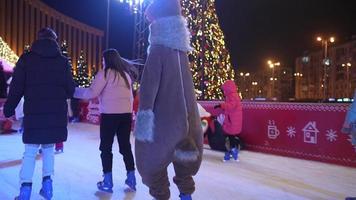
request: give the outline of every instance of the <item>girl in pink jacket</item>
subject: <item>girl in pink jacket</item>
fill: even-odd
[[[127,174],[127,178],[125,182],[130,188],[132,190],[136,190],[135,168],[133,155],[131,150],[130,137],[132,118],[132,108],[133,98],[131,86],[131,79],[129,75],[128,65],[126,61],[121,58],[118,52],[114,49],[108,49],[103,54],[103,63],[104,69],[98,72],[90,88],[76,88],[75,98],[86,99],[93,99],[98,97],[99,101],[99,110],[101,114],[100,131],[100,146],[102,166],[103,166],[104,180],[97,183],[98,190],[113,193],[112,162],[113,156],[112,151],[112,147],[115,135],[117,136],[120,149],[126,168]]]
[[[237,92],[237,88],[234,82],[229,80],[222,85],[222,89],[224,93],[225,98],[225,102],[221,104],[214,107],[215,109],[219,109],[220,113],[222,114],[219,121],[222,121],[222,127],[224,136],[225,135],[227,143],[227,151],[224,157],[224,161],[230,160],[231,156],[238,162],[238,150],[239,140],[236,136],[241,133],[242,125],[242,110],[241,101],[240,97]]]

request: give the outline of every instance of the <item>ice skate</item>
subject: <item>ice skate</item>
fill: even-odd
[[[15,197],[15,200],[30,200],[32,188],[31,184],[22,184],[21,189],[20,187],[20,192],[19,196]]]
[[[42,187],[40,191],[40,195],[46,200],[51,200],[53,196],[53,189],[52,182],[51,178],[44,178],[43,182],[42,183]]]
[[[225,162],[230,161],[231,157],[231,153],[232,152],[229,151],[225,152],[225,157],[224,155],[223,162]]]
[[[236,162],[239,162],[238,156],[239,150],[237,148],[233,148],[231,151],[231,154],[233,158]]]
[[[113,189],[113,184],[112,173],[107,173],[102,177],[104,177],[103,181],[98,182],[97,184],[97,188],[101,191],[107,192],[109,193],[113,193],[112,187]]]
[[[135,192],[136,190],[136,184],[135,171],[129,171],[127,174],[127,180],[126,178],[125,183],[129,188],[126,190],[124,191],[129,192]]]
[[[180,200],[192,200],[192,199],[191,195],[186,195],[181,193],[179,196],[180,198]]]

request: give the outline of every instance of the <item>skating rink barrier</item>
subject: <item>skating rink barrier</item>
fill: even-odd
[[[285,156],[336,164],[340,165],[356,167],[356,148],[352,146],[350,136],[342,133],[341,130],[349,104],[303,103],[283,103],[261,102],[243,102],[243,129],[240,137],[244,142],[248,150]],[[97,102],[87,103],[89,102],[81,102],[81,117],[82,121],[96,124],[100,123],[100,117]],[[222,102],[217,101],[201,101],[200,104],[209,111],[213,113],[213,106]]]
[[[331,163],[340,165],[356,167],[356,148],[352,146],[350,136],[341,132],[341,130],[349,104],[303,103],[283,103],[261,102],[243,102],[243,129],[240,137],[245,143],[248,150],[274,154],[292,157]],[[213,106],[221,102],[200,102],[208,111],[212,111]]]

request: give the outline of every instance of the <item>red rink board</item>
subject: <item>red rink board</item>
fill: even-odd
[[[349,104],[328,104],[306,103],[287,103],[253,102],[243,102],[243,129],[240,137],[245,143],[248,150],[280,155],[311,160],[319,161],[341,165],[356,167],[356,150],[352,145],[349,135],[344,134],[340,132]],[[97,102],[91,103],[90,109],[87,109],[88,102],[81,102],[81,117],[82,121],[90,123],[99,124],[100,116],[97,106]],[[212,107],[220,102],[212,102],[204,101],[199,103],[208,111],[212,111]]]
[[[350,136],[342,133],[341,130],[349,104],[326,104],[304,103],[276,103],[254,102],[243,102],[243,130],[240,136],[246,144],[246,148],[249,150],[280,155],[319,161],[348,166],[356,167],[356,150],[351,143]],[[218,102],[200,102],[209,110]]]

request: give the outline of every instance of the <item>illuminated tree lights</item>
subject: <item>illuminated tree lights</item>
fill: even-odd
[[[81,86],[79,79],[78,74],[76,70],[72,64],[72,61],[68,51],[68,45],[66,41],[63,41],[60,48],[61,48],[61,52],[63,56],[67,57],[68,60],[71,67],[71,71],[72,73],[73,79],[79,87],[80,84]]]
[[[183,13],[186,17],[188,21],[188,25],[191,31],[192,37],[192,44],[194,51],[188,56],[191,63],[191,70],[193,74],[193,79],[199,100],[210,100],[221,99],[223,95],[219,87],[227,80],[234,80],[234,71],[230,59],[230,55],[225,46],[225,41],[223,33],[219,25],[219,21],[216,13],[215,4],[215,0],[182,0]]]
[[[14,66],[19,58],[11,49],[0,36],[0,58],[1,58],[6,61],[8,61],[6,62],[12,66]]]
[[[85,52],[81,51],[80,54],[77,64],[77,73],[76,71],[77,80],[76,80],[79,86],[79,87],[83,87],[86,88],[90,86],[91,82],[93,77],[89,75],[89,69],[87,64],[85,60],[84,53]]]

